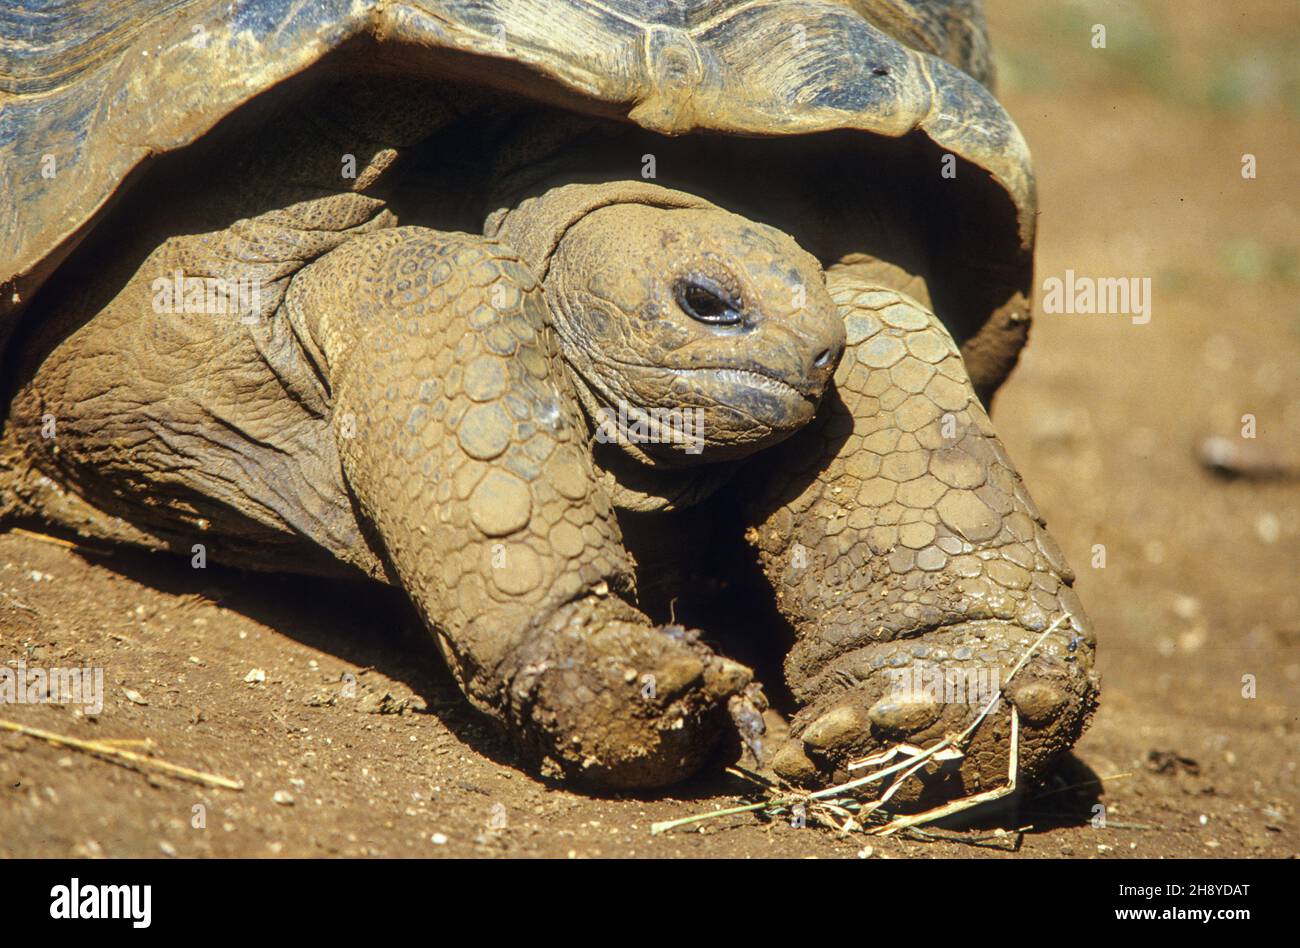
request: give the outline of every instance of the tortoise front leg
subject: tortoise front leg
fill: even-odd
[[[726,701],[750,681],[747,668],[720,658],[681,627],[659,628],[614,593],[628,589],[630,569],[609,502],[596,482],[578,428],[572,393],[566,392],[539,285],[508,248],[479,238],[407,227],[355,238],[296,276],[285,304],[291,320],[327,379],[333,399],[333,424],[346,479],[400,581],[424,616],[467,697],[503,723],[524,752],[555,772],[610,786],[654,786],[682,778],[703,762],[727,722]]]
[[[923,746],[968,724],[1036,638],[1058,618],[1062,622],[1006,688],[1022,717],[1020,761],[1030,776],[1077,739],[1096,700],[1092,633],[1071,584],[1073,577],[971,387],[959,352],[939,319],[915,299],[882,285],[863,264],[829,269],[827,283],[845,319],[849,344],[825,404],[811,427],[775,450],[776,475],[765,465],[749,473],[745,490],[755,530],[750,532],[782,612],[795,628],[796,642],[786,661],[786,679],[803,708],[793,720],[794,739],[777,754],[773,767],[785,777],[804,784],[847,778],[845,762],[902,741]],[[1004,704],[977,733],[952,793],[977,791],[1006,782],[1008,713]]]

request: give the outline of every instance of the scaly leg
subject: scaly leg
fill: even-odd
[[[525,752],[551,770],[606,786],[652,786],[680,779],[704,761],[726,722],[726,702],[749,682],[749,669],[716,656],[682,627],[658,627],[613,593],[628,589],[630,571],[609,501],[598,486],[579,432],[574,394],[566,390],[539,283],[509,248],[481,238],[406,227],[361,237],[330,253],[296,276],[285,304],[290,318],[326,377],[333,397],[333,427],[348,484],[401,582],[423,614],[466,694],[475,705],[502,721]]]
[[[1021,655],[1056,618],[1067,616],[1005,689],[1022,717],[1021,764],[1029,777],[1078,738],[1096,701],[1092,632],[1071,585],[1073,576],[997,437],[968,379],[960,354],[938,317],[912,297],[883,285],[866,264],[831,267],[827,283],[845,319],[849,344],[827,401],[812,427],[776,449],[777,475],[767,466],[752,472],[739,494],[746,497],[763,568],[797,637],[785,664],[788,682],[803,708],[793,720],[793,736],[772,762],[779,773],[795,782],[816,783],[847,778],[846,762],[903,741],[922,746],[964,727],[996,691]],[[1007,711],[1004,706],[980,727],[957,776],[946,775],[942,795],[965,794],[998,785],[1007,778]]]

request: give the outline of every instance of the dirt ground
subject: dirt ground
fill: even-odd
[[[1196,462],[1196,445],[1213,434],[1300,471],[1300,208],[1294,184],[1300,171],[1300,8],[1286,4],[990,2],[1003,98],[1035,152],[1041,204],[1038,279],[1076,275],[1151,277],[1151,320],[1039,313],[1030,347],[993,413],[1002,436],[1078,574],[1078,590],[1099,631],[1103,702],[1092,726],[1051,785],[942,840],[850,837],[741,815],[651,838],[650,823],[740,803],[746,784],[717,774],[660,796],[595,798],[552,787],[514,768],[508,750],[462,701],[408,607],[385,589],[243,573],[145,554],[82,548],[19,532],[0,533],[0,651],[10,664],[103,666],[108,699],[97,717],[59,706],[7,706],[0,717],[83,738],[148,741],[157,757],[243,781],[241,793],[142,773],[16,734],[0,732],[0,855],[169,856],[871,856],[878,858],[953,856],[1295,856],[1300,849],[1300,583],[1300,481],[1217,478]],[[1096,23],[1107,26],[1107,48],[1090,46]],[[1256,156],[1257,178],[1242,178],[1243,154]],[[1257,438],[1241,438],[1244,414],[1254,415]],[[1095,803],[1105,805],[1106,826],[1092,825]]]

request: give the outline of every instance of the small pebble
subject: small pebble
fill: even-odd
[[[1273,513],[1263,513],[1257,519],[1255,525],[1256,532],[1260,540],[1267,544],[1273,544],[1279,539],[1281,531],[1279,519]]]

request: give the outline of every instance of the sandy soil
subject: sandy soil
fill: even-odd
[[[1078,588],[1100,631],[1101,711],[1054,783],[945,840],[865,839],[738,815],[652,839],[650,823],[734,804],[747,786],[719,774],[656,797],[592,798],[549,786],[514,768],[508,750],[463,703],[409,609],[387,590],[207,568],[139,553],[78,548],[15,531],[0,535],[0,651],[9,663],[104,666],[108,699],[97,717],[62,707],[6,706],[3,717],[78,737],[148,741],[158,757],[244,781],[242,793],[147,775],[14,734],[0,733],[0,855],[785,856],[1290,856],[1300,851],[1297,751],[1300,728],[1300,482],[1217,478],[1198,465],[1193,449],[1208,434],[1240,441],[1243,414],[1255,415],[1258,437],[1247,446],[1285,464],[1300,464],[1300,268],[1295,188],[1300,141],[1300,11],[1288,4],[1187,4],[1001,3],[989,4],[1004,98],[1036,154],[1041,199],[1039,276],[1150,276],[1154,303],[1146,326],[1118,316],[1039,315],[1031,346],[993,413],[1003,437],[1078,573]],[[1107,49],[1090,47],[1092,23],[1107,25]],[[1241,177],[1244,153],[1256,155],[1258,178]],[[1095,803],[1105,804],[1106,827],[1091,825]]]

